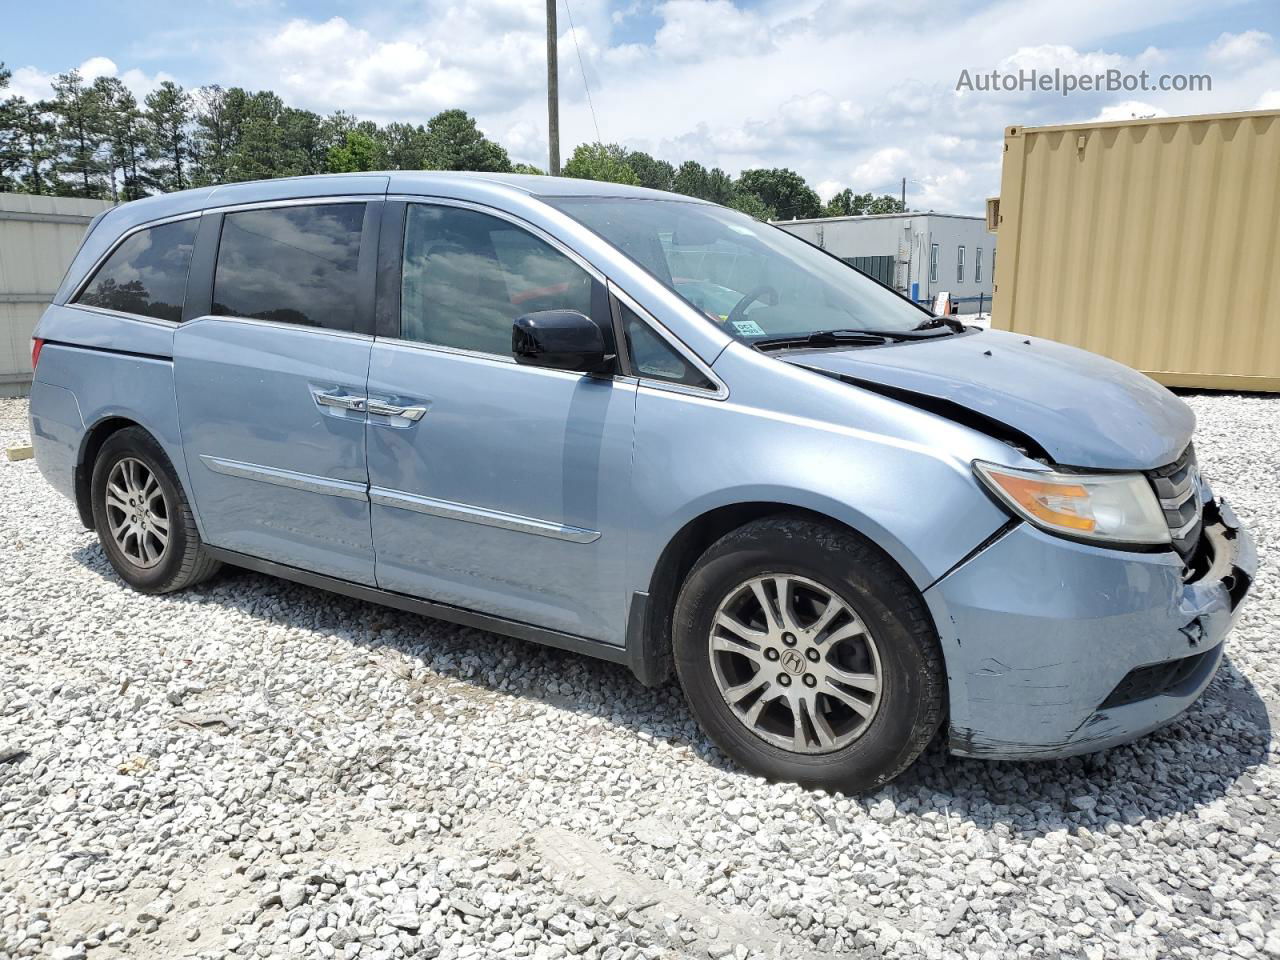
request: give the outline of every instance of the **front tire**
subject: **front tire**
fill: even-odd
[[[91,482],[91,496],[95,528],[106,556],[120,577],[133,588],[144,593],[163,593],[178,590],[209,578],[221,565],[206,552],[200,539],[190,505],[167,455],[151,435],[140,427],[129,427],[112,434],[104,443],[95,461]]]
[[[687,577],[675,607],[673,638],[677,674],[694,713],[708,736],[743,767],[768,779],[794,781],[810,787],[854,793],[884,785],[911,765],[931,740],[941,720],[945,697],[945,674],[937,635],[918,591],[880,549],[850,531],[802,517],[774,517],[750,523],[724,536],[707,550]]]

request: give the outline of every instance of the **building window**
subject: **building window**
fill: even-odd
[[[982,283],[983,252],[982,248],[976,248],[974,266],[974,283]]]
[[[957,283],[964,284],[965,258],[965,246],[959,246],[957,257]]]
[[[931,244],[930,259],[929,278],[930,282],[937,282],[939,278],[939,244]]]

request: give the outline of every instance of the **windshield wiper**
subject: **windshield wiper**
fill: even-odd
[[[931,332],[934,328],[932,325],[928,327],[918,326],[909,331],[867,330],[860,331],[861,333],[889,338],[895,341],[925,341],[945,338],[962,331],[963,327],[953,327],[945,332]]]
[[[935,329],[941,326],[946,326],[957,332],[963,332],[966,328],[964,324],[955,317],[947,316],[933,316],[919,323],[914,329],[918,331]]]
[[[967,329],[960,322],[948,317],[931,317],[911,330],[880,330],[857,328],[822,330],[809,333],[765,338],[752,341],[751,345],[762,350],[793,348],[814,348],[863,345],[872,346],[883,345],[888,342],[925,341],[947,337]],[[940,325],[951,328],[946,332],[932,332]]]
[[[752,341],[751,346],[761,350],[792,348],[808,348],[837,346],[882,345],[897,335],[893,334],[859,330],[824,330],[805,334],[765,338]]]

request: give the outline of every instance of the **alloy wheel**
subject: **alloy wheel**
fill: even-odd
[[[858,738],[869,726],[879,707],[882,687],[880,659],[873,636],[855,611],[832,590],[808,578],[785,574],[770,574],[751,578],[730,590],[717,609],[707,644],[715,682],[726,704],[745,727],[771,744],[796,753],[817,754],[839,750]]]
[[[108,476],[105,489],[105,503],[108,528],[117,547],[131,563],[141,568],[152,568],[163,559],[169,541],[170,525],[168,506],[159,482],[153,471],[139,459],[125,456],[113,466]]]

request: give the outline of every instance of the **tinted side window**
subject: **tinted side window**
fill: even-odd
[[[286,207],[228,213],[224,218],[213,287],[213,313],[350,331],[357,327],[357,273],[365,204],[345,203]]]
[[[406,218],[401,306],[403,339],[506,356],[511,356],[512,321],[521,314],[550,309],[571,309],[592,317],[593,280],[587,272],[544,241],[504,220],[467,209],[411,203]]]
[[[124,241],[98,270],[77,301],[81,304],[177,322],[181,320],[188,271],[199,218],[191,218],[139,231]]]
[[[637,374],[646,378],[663,380],[689,386],[712,390],[716,388],[705,375],[681,356],[677,351],[646,324],[629,308],[629,307],[621,305],[623,327],[632,367]]]

